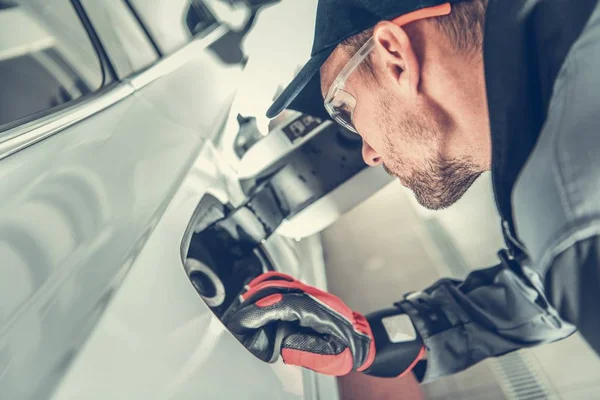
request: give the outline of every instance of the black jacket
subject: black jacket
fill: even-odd
[[[510,253],[522,257],[524,247],[517,242],[512,215],[511,195],[518,175],[534,148],[546,118],[555,80],[568,52],[581,33],[592,12],[598,4],[597,0],[490,0],[486,16],[484,47],[485,72],[492,139],[492,177],[496,202],[503,224],[503,231]]]
[[[596,24],[600,33],[600,9],[598,0],[490,0],[486,20],[484,43],[484,61],[492,137],[492,177],[496,200],[508,249],[500,252],[500,265],[473,272],[463,281],[443,279],[424,291],[410,294],[398,304],[409,315],[423,339],[428,352],[427,380],[463,370],[485,358],[504,354],[525,347],[558,340],[573,334],[576,326],[596,351],[600,351],[600,314],[594,306],[600,302],[600,235],[600,217],[600,190],[591,185],[585,190],[575,193],[571,187],[558,187],[557,191],[584,198],[592,196],[598,199],[567,211],[559,207],[552,209],[550,190],[546,202],[544,184],[560,186],[560,182],[542,182],[536,189],[536,177],[553,176],[544,169],[560,168],[560,162],[547,157],[549,146],[567,140],[572,130],[593,134],[595,121],[586,121],[580,126],[561,124],[562,113],[570,114],[566,98],[569,80],[576,80],[575,70],[564,67],[580,37],[589,30],[590,17],[596,10]],[[532,256],[531,244],[536,242],[535,227],[543,228],[556,215],[572,215],[572,221],[561,222],[561,240],[548,241],[548,249],[538,246]],[[596,179],[589,171],[569,168],[582,183]],[[527,213],[534,205],[512,204],[515,198],[526,204],[532,198],[547,212]],[[583,94],[593,103],[591,108],[600,111],[600,99],[592,89]],[[600,60],[600,47],[586,46],[578,53],[591,55]],[[595,77],[590,83],[597,90],[600,79]],[[590,74],[594,66],[578,69]],[[519,240],[518,232],[525,233],[526,240]],[[564,205],[571,208],[570,198],[565,198]],[[562,150],[559,145],[555,152],[560,159]],[[568,156],[575,152],[567,145]],[[600,139],[592,144],[600,149]],[[539,231],[541,237],[553,233]]]

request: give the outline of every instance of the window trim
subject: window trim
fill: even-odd
[[[99,93],[103,92],[105,88],[115,81],[114,76],[114,70],[103,49],[95,32],[91,28],[91,24],[78,0],[68,0],[71,4],[85,32],[96,55],[98,63],[100,68],[101,78],[100,86],[90,93],[68,102],[24,116],[0,126],[0,149],[6,137],[5,133],[10,131],[15,128],[43,118],[46,116],[58,113],[68,108],[75,106],[92,98]],[[0,150],[0,156],[4,153]]]
[[[191,9],[195,9],[198,7],[203,7],[211,15],[215,22],[209,26],[209,28],[201,32],[194,34],[191,31],[189,40],[173,51],[164,51],[162,50],[156,37],[149,28],[147,23],[130,0],[123,0],[129,7],[131,11],[144,31],[158,54],[160,59],[171,56],[199,38],[203,38],[210,35],[214,31],[224,26],[223,22],[219,20],[212,10],[207,5],[198,3],[202,0],[189,0],[189,3],[188,14]]]
[[[193,56],[206,49],[228,32],[228,28],[224,25],[220,24],[204,36],[194,37],[186,44],[181,48],[159,60],[147,69],[131,76],[126,80],[132,85],[135,90],[139,90],[163,76],[167,75],[174,71],[186,63]]]
[[[208,13],[212,17],[213,23],[206,29],[202,31],[196,33],[190,32],[192,34],[192,38],[197,37],[202,37],[211,32],[216,27],[222,25],[222,23],[216,16],[210,7],[201,1],[199,0],[190,0],[190,7],[188,10],[188,15],[191,10],[194,10],[197,15],[200,9],[204,12]]]
[[[95,92],[89,96],[84,96],[80,101],[76,101],[65,104],[69,106],[63,113],[58,112],[56,108],[50,109],[52,113],[31,121],[12,129],[5,131],[0,138],[0,160],[53,135],[94,114],[124,99],[133,93],[133,88],[129,85],[122,83],[117,83],[103,88],[99,91]]]
[[[160,78],[173,72],[188,62],[191,56],[198,55],[200,51],[204,51],[228,31],[224,25],[220,25],[206,36],[199,38],[195,38],[183,47],[165,58],[159,59],[147,69],[121,82],[115,82],[75,101],[65,104],[63,108],[59,107],[53,108],[43,115],[37,114],[34,119],[26,118],[14,122],[20,122],[18,126],[9,127],[0,131],[0,161],[28,147],[54,135],[71,126],[108,108],[124,99]]]
[[[107,62],[110,65],[115,81],[123,81],[140,72],[148,69],[161,60],[161,54],[157,47],[154,46],[154,41],[152,37],[148,35],[145,25],[141,24],[137,14],[133,9],[129,7],[127,2],[120,0],[122,5],[130,13],[137,28],[141,30],[141,35],[148,43],[155,57],[153,61],[146,66],[139,68],[131,68],[131,71],[120,77],[115,65],[115,61],[111,59],[109,52],[104,45],[100,33],[95,27],[93,22],[87,15],[86,7],[82,4],[81,0],[70,0],[77,2],[81,8],[81,10],[89,24],[89,28],[91,32],[94,32],[94,35],[98,41],[99,46],[102,50]],[[129,57],[129,53],[124,53],[128,57]]]
[[[103,74],[101,88],[109,83],[109,82],[118,81],[116,72],[100,39],[97,33],[93,27],[93,25],[86,12],[83,6],[79,0],[70,0],[86,32],[99,59],[101,69]],[[106,79],[110,77],[110,81]],[[108,73],[109,77],[106,77]]]
[[[134,16],[140,26],[146,35],[153,47],[158,56],[159,59],[162,59],[164,56],[155,39],[149,30],[148,27],[139,14],[137,10],[131,2],[130,0],[123,0],[126,5]]]

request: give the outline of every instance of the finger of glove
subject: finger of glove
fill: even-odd
[[[354,312],[338,297],[298,281],[293,282],[279,281],[267,281],[258,284],[252,288],[242,296],[242,307],[247,304],[254,303],[268,296],[276,294],[284,295],[291,292],[300,292],[312,297],[315,301],[320,303],[325,308],[347,320],[354,324]],[[371,333],[362,326],[356,325],[357,330],[365,334]]]
[[[266,295],[278,293],[300,292],[305,290],[306,285],[298,281],[290,281],[276,278],[274,279],[267,279],[251,287],[248,285],[248,290],[242,293],[240,300],[243,302],[254,302]]]
[[[355,334],[353,322],[345,318],[341,314],[334,312],[303,293],[291,293],[289,294],[277,294],[269,296],[258,302],[250,304],[245,304],[232,315],[226,325],[233,332],[237,334],[247,334],[252,331],[274,323],[289,322],[294,322],[300,327],[309,328],[322,335],[330,335],[347,345],[352,341]]]
[[[241,336],[238,336],[238,340],[256,357],[265,362],[274,362],[278,356],[277,331],[277,325],[270,325],[256,330],[249,334]]]
[[[323,374],[338,376],[347,375],[354,367],[354,360],[350,349],[346,345],[332,337],[326,337],[304,333],[297,333],[289,335],[283,340],[281,352],[281,356],[286,364],[299,366],[313,370]]]
[[[339,314],[334,312],[313,298],[304,294],[293,293],[284,295],[276,294],[265,298],[259,302],[244,306],[232,316],[226,327],[236,334],[246,335],[267,325],[296,324],[295,332],[309,330],[313,336],[320,336],[332,340],[336,340],[348,347],[357,367],[363,366],[368,367],[372,362],[375,350],[372,333],[367,322],[363,325],[368,329],[369,334],[363,333],[355,327],[355,321],[349,321]]]
[[[296,281],[291,276],[278,272],[273,271],[264,273],[253,279],[250,283],[246,284],[237,297],[233,300],[231,304],[223,314],[221,318],[221,321],[226,324],[230,317],[240,306],[245,301],[244,294],[254,285],[267,281],[271,282],[276,281],[289,282]],[[272,291],[264,291],[254,297],[253,300],[257,301],[264,297],[277,293],[277,289]]]
[[[273,288],[267,288],[253,295],[251,299],[244,300],[243,295],[238,296],[238,298],[233,301],[231,305],[223,315],[220,320],[227,326],[232,316],[242,308],[252,304],[254,304],[260,307],[264,307],[268,305],[276,303],[282,299],[282,292],[287,293],[303,293],[299,290],[293,289],[283,289],[275,287]]]
[[[263,282],[268,281],[272,281],[281,280],[285,281],[292,282],[296,281],[296,279],[289,275],[279,272],[274,271],[270,271],[260,275],[252,280],[251,282],[246,285],[248,289],[253,287]]]

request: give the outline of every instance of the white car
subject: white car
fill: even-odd
[[[229,32],[202,0],[0,0],[0,399],[336,399],[336,381],[299,368],[260,362],[229,333],[218,318],[246,281],[270,268],[292,274],[312,285],[326,288],[320,238],[314,233],[388,181],[378,169],[369,169],[360,161],[360,143],[329,123],[294,115],[275,132],[256,143],[242,155],[243,176],[231,169],[221,150],[235,147],[223,143],[223,131],[243,67],[223,61],[218,41]],[[246,226],[231,216],[246,213],[251,227],[268,216],[251,212],[261,208],[274,215],[263,231],[219,230],[219,226]],[[369,182],[358,196],[342,182]],[[318,154],[319,146],[328,146],[325,154]]]

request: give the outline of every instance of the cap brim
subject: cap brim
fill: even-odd
[[[321,51],[313,56],[305,65],[291,82],[274,102],[268,110],[266,114],[268,118],[273,118],[288,108],[297,111],[321,118],[328,118],[328,114],[324,107],[320,81],[320,68],[330,56],[335,48],[335,47]]]

